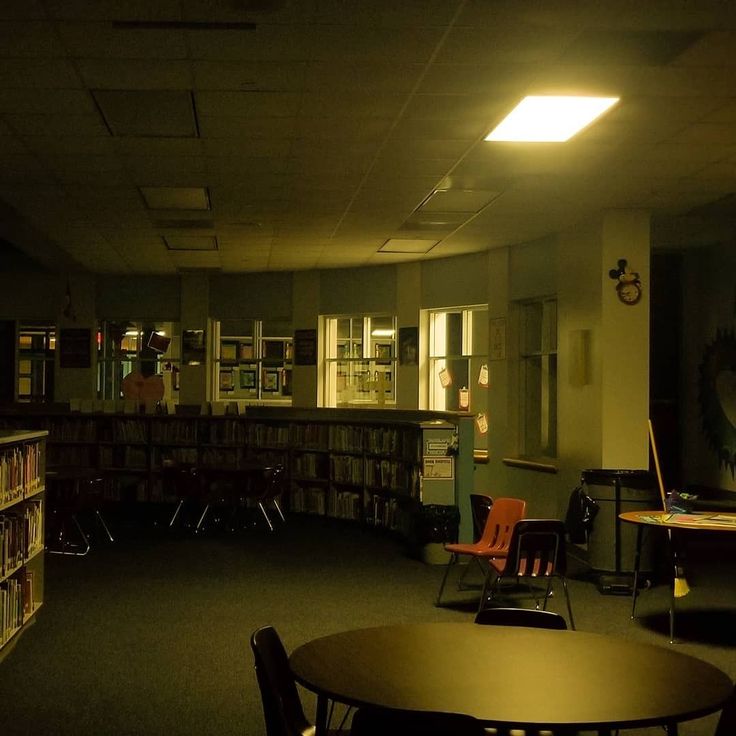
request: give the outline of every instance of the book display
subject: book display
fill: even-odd
[[[3,650],[29,622],[43,603],[44,548],[45,444],[46,433],[17,430],[0,432],[0,659],[3,655]]]
[[[427,452],[426,423],[436,413],[366,410],[299,409],[268,407],[250,407],[247,415],[82,414],[45,415],[4,413],[0,417],[0,425],[10,428],[30,425],[49,431],[49,469],[72,465],[93,469],[103,477],[106,499],[147,502],[176,502],[176,487],[164,482],[165,470],[175,468],[234,471],[248,468],[253,462],[283,465],[287,469],[288,497],[283,500],[290,511],[351,520],[366,525],[402,531],[422,501],[423,475]],[[461,416],[441,413],[446,436],[455,433]],[[462,455],[469,457],[472,471],[472,447],[462,448]],[[447,458],[444,465],[454,469],[455,458]],[[439,445],[443,454],[449,441]],[[449,479],[454,488],[454,474]]]

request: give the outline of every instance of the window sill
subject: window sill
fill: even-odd
[[[557,466],[549,462],[545,462],[519,458],[505,457],[507,458],[502,458],[502,462],[507,466],[530,470],[537,472],[553,473],[557,473]]]

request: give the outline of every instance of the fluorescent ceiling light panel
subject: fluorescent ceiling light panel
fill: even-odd
[[[216,236],[204,235],[166,235],[163,239],[167,249],[181,251],[216,251],[218,247]]]
[[[417,209],[421,212],[466,213],[476,213],[497,197],[499,193],[485,190],[451,189],[437,189],[428,196]]]
[[[208,191],[205,187],[163,187],[141,186],[139,189],[148,209],[155,210],[210,210],[210,203]]]
[[[438,240],[399,238],[390,238],[380,247],[378,252],[389,253],[426,253],[439,242]]]
[[[528,96],[522,100],[496,128],[486,137],[486,141],[549,142],[565,142],[596,119],[618,101],[617,97],[538,96]]]

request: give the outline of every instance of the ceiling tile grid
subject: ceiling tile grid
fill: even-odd
[[[108,273],[175,273],[178,269],[217,268],[227,272],[341,267],[441,257],[515,244],[553,234],[608,207],[651,207],[654,237],[688,246],[728,229],[714,222],[733,214],[718,207],[693,219],[690,210],[733,195],[736,152],[735,6],[710,0],[684,6],[667,0],[551,3],[465,0],[392,1],[310,0],[30,0],[0,4],[0,198],[22,221],[56,245],[63,265],[72,257],[81,268]],[[602,118],[565,144],[485,143],[484,136],[526,94],[574,94],[620,95],[621,101]],[[206,188],[211,209],[148,209],[140,187],[160,187],[172,192]],[[427,254],[381,253],[378,249],[390,238],[428,235],[440,240]],[[206,235],[217,239],[217,251],[170,251],[164,236]],[[481,211],[421,209],[424,201],[482,201],[485,191],[495,195]],[[0,237],[13,230],[14,223],[0,223]],[[453,196],[431,197],[438,189]]]

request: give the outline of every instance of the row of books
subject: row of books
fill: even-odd
[[[4,505],[19,499],[25,494],[35,491],[41,484],[41,443],[27,443],[0,451],[0,505]]]
[[[146,449],[132,446],[99,446],[99,462],[101,467],[109,469],[124,468],[140,470],[146,469],[148,465],[148,459]]]
[[[373,495],[366,503],[366,507],[365,520],[367,524],[377,527],[395,530],[403,529],[406,525],[407,521],[407,512],[399,503],[396,498],[386,497],[378,495]]]
[[[43,517],[41,500],[30,500],[18,507],[14,507],[12,512],[0,513],[0,577],[4,577],[20,565],[34,552],[43,546]]]
[[[327,449],[330,435],[329,430],[329,425],[323,424],[294,424],[291,428],[291,444],[296,447],[318,449]]]
[[[324,477],[327,469],[327,456],[313,453],[302,453],[304,454],[295,455],[292,460],[292,475],[298,478],[307,478],[314,479]]]
[[[22,625],[25,617],[31,614],[34,608],[33,587],[33,571],[23,570],[19,576],[15,576],[0,583],[0,646],[4,645]]]
[[[289,499],[289,507],[292,512],[305,513],[320,515],[325,515],[326,511],[326,492],[323,488],[301,487],[292,488]]]
[[[364,461],[362,457],[346,455],[335,455],[330,457],[331,477],[334,481],[344,483],[350,483],[358,485],[362,485],[364,477]]]
[[[367,459],[365,465],[365,482],[367,486],[371,487],[404,492],[412,496],[418,496],[419,482],[419,470],[417,466],[385,459],[375,460]]]

